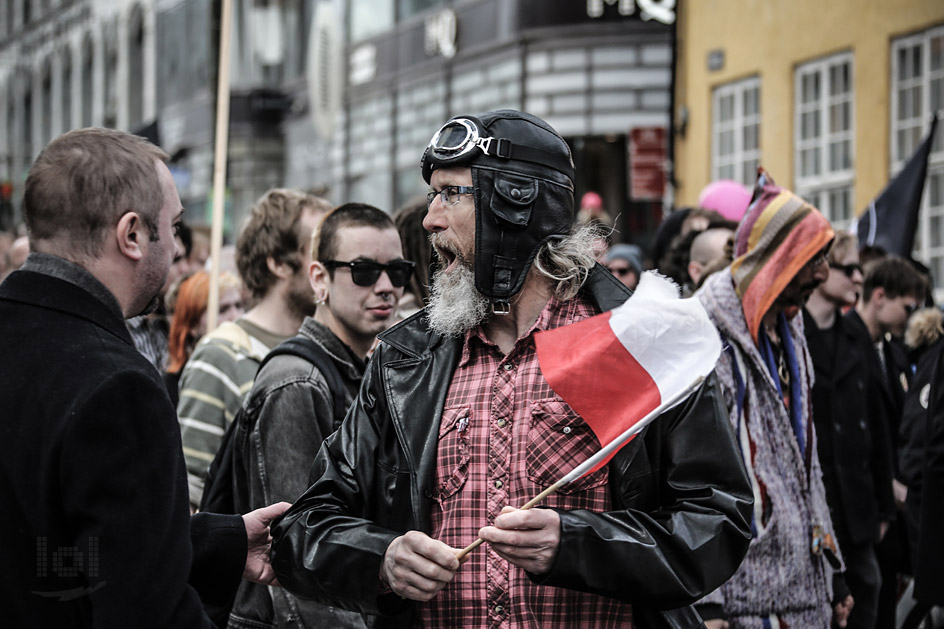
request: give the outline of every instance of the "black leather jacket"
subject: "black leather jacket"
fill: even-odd
[[[420,312],[382,334],[383,342],[369,365],[357,400],[337,433],[324,443],[311,470],[312,485],[273,529],[273,564],[281,585],[302,596],[359,611],[397,617],[380,618],[377,626],[409,626],[411,603],[382,590],[379,576],[382,559],[390,541],[410,530],[429,531],[440,417],[451,378],[459,357],[460,342],[429,334]],[[737,568],[749,545],[752,492],[714,375],[694,396],[651,424],[646,431],[621,450],[609,465],[614,508],[613,512],[561,511],[561,540],[555,564],[547,574],[532,577],[537,583],[601,594],[634,604],[634,621],[643,619],[642,608],[672,609],[690,604],[725,581]],[[604,268],[597,266],[584,288],[602,311],[623,303],[629,293]],[[691,626],[659,615],[663,626]]]

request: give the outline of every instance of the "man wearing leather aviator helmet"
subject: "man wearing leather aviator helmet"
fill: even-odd
[[[424,224],[440,259],[428,308],[384,332],[350,413],[314,459],[312,485],[274,529],[273,562],[281,584],[301,596],[378,615],[378,626],[597,626],[620,627],[694,626],[698,619],[687,605],[726,580],[739,564],[749,541],[750,490],[714,377],[683,405],[665,414],[600,470],[544,501],[547,508],[515,509],[569,471],[577,453],[600,446],[579,416],[549,387],[537,365],[533,334],[575,322],[621,304],[630,292],[593,260],[594,226],[574,228],[573,166],[567,145],[547,123],[526,113],[506,110],[453,118],[434,136],[422,159],[422,173],[432,189]],[[480,535],[486,542],[461,568],[455,554]]]

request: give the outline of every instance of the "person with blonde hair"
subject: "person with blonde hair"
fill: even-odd
[[[171,398],[176,406],[178,400],[178,387],[181,372],[199,340],[207,333],[207,311],[209,298],[210,276],[206,271],[200,271],[182,280],[177,291],[173,317],[170,326],[168,349],[168,364],[164,377]],[[223,272],[219,279],[219,306],[218,321],[221,323],[238,319],[244,312],[241,294],[241,285],[239,279],[231,273]]]

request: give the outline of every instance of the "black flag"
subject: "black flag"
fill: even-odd
[[[922,195],[927,172],[928,159],[932,146],[938,120],[936,113],[927,136],[902,169],[877,197],[871,202],[865,212],[859,216],[853,230],[857,233],[860,248],[868,245],[882,247],[888,254],[895,254],[905,258],[911,257],[917,227]]]

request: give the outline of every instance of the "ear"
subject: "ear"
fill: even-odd
[[[273,256],[268,256],[266,260],[268,270],[279,279],[283,280],[290,278],[293,274],[292,268],[288,264],[282,263],[277,263]]]
[[[690,261],[687,268],[688,275],[694,284],[697,284],[702,270],[702,265],[695,261]]]
[[[328,271],[321,262],[313,261],[309,267],[309,280],[315,296],[316,301],[321,302],[325,301],[327,297],[329,277]]]
[[[141,260],[146,254],[141,244],[149,239],[148,231],[142,219],[136,212],[128,211],[118,221],[115,235],[117,247],[121,254],[135,261]]]

